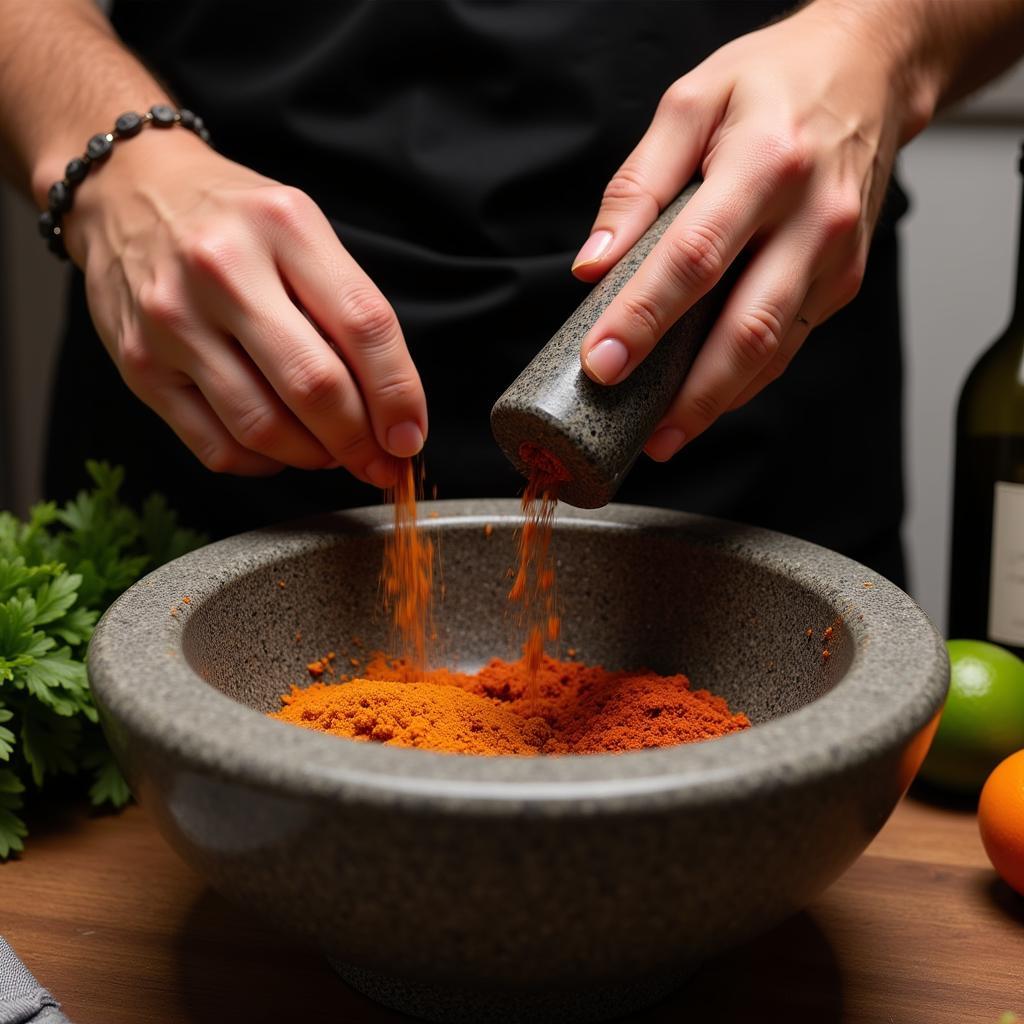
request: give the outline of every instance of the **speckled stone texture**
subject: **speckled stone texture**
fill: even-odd
[[[572,478],[560,486],[559,495],[564,502],[580,508],[598,508],[611,501],[655,426],[662,419],[709,332],[739,270],[739,265],[668,330],[658,345],[623,383],[609,387],[593,383],[581,370],[580,351],[583,338],[674,221],[698,187],[695,183],[686,189],[609,272],[496,402],[491,413],[492,432],[503,451],[524,476],[530,473],[519,454],[523,442],[538,444],[555,454]]]
[[[106,730],[135,793],[173,847],[220,891],[244,907],[318,942],[351,982],[401,1009],[435,1021],[577,1021],[606,1019],[658,997],[702,959],[764,930],[806,904],[855,859],[885,821],[915,771],[946,690],[949,667],[940,637],[910,598],[870,570],[824,549],[762,530],[668,511],[613,505],[596,512],[560,509],[554,543],[567,646],[584,660],[686,673],[751,716],[755,728],[710,742],[626,754],[525,758],[479,758],[361,744],[303,730],[263,716],[290,682],[308,680],[305,663],[331,649],[345,660],[388,642],[388,624],[379,612],[377,576],[390,511],[368,508],[235,537],[189,555],[147,576],[107,611],[90,647],[89,671]],[[422,521],[441,541],[445,597],[436,610],[441,659],[474,668],[493,655],[514,656],[519,642],[504,601],[519,515],[513,501],[426,503]]]

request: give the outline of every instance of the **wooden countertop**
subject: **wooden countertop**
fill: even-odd
[[[53,992],[75,1024],[281,1024],[296,1022],[391,1022],[409,1019],[382,1009],[343,985],[314,951],[304,949],[218,897],[164,844],[139,807],[94,818],[76,809],[34,826],[26,856],[0,867],[0,930],[39,980]],[[1007,1009],[1024,1017],[1024,900],[997,881],[985,857],[972,813],[905,800],[863,857],[807,911],[758,940],[707,965],[684,990],[658,1008],[630,1020],[660,1024],[773,1021],[792,1024],[995,1024]]]

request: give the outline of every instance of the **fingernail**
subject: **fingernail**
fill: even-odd
[[[418,424],[412,421],[407,421],[388,428],[386,439],[388,451],[397,457],[403,458],[410,457],[416,454],[422,449],[424,442],[424,436]]]
[[[597,262],[603,257],[610,247],[613,239],[613,232],[606,230],[599,230],[591,235],[579,251],[572,265],[572,270]]]
[[[660,462],[666,461],[676,454],[683,445],[686,439],[684,432],[674,427],[664,427],[654,433],[648,440],[645,446],[646,453],[653,459]]]
[[[393,486],[397,478],[396,466],[393,460],[388,458],[377,458],[367,465],[364,471],[365,475],[373,485],[382,489]]]
[[[616,383],[629,360],[629,351],[621,341],[613,338],[607,338],[595,345],[585,356],[586,367],[599,382],[606,385]]]

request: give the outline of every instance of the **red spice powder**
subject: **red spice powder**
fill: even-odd
[[[562,462],[552,452],[537,444],[529,442],[525,442],[520,445],[518,453],[521,460],[530,470],[529,477],[539,483],[543,489],[552,489],[558,484],[571,480],[571,476]]]
[[[353,739],[430,750],[483,755],[514,754],[518,755],[617,752],[665,746],[714,738],[750,727],[746,715],[730,711],[725,700],[704,690],[692,690],[684,675],[661,676],[647,671],[611,671],[542,655],[531,682],[531,671],[526,659],[509,663],[496,658],[474,675],[439,668],[413,674],[407,662],[375,654],[359,678],[331,684],[316,682],[282,696],[283,708],[270,716],[314,730]]]

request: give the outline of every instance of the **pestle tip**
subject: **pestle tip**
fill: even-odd
[[[552,452],[540,445],[533,442],[523,442],[518,449],[519,458],[539,483],[549,486],[560,483],[569,482],[572,478],[565,466]]]

